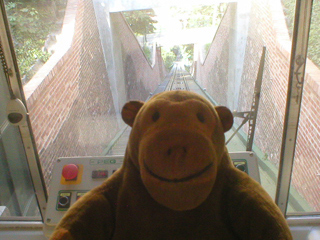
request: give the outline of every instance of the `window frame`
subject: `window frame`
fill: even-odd
[[[47,197],[47,191],[45,185],[40,163],[36,148],[31,126],[30,120],[27,113],[27,118],[25,122],[18,126],[20,132],[21,138],[30,172],[30,174],[34,188],[36,198],[38,203],[41,219],[43,220],[46,207]],[[6,77],[8,78],[9,90],[14,96],[22,101],[26,107],[26,103],[20,77],[16,58],[13,45],[13,41],[11,35],[4,4],[4,1],[0,1],[0,38],[7,67],[7,72],[5,72]],[[25,218],[28,223],[28,217],[14,218],[14,223],[18,224],[20,221],[23,222]],[[12,221],[0,221],[0,226],[5,226],[6,224],[1,223],[9,223]]]
[[[282,213],[288,218],[295,222],[306,221],[310,220],[320,222],[320,212],[289,214],[287,214],[287,209],[289,197],[295,152],[299,121],[305,76],[305,72],[307,57],[308,42],[310,29],[313,3],[313,0],[297,0],[296,3],[292,41],[291,55],[289,73],[287,98],[281,151],[279,168],[275,202],[279,207]],[[311,218],[307,218],[308,215]]]

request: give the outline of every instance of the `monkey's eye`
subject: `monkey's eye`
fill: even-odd
[[[160,114],[157,110],[152,116],[152,120],[155,122],[160,118]]]
[[[205,118],[203,114],[201,113],[197,113],[197,117],[200,122],[203,123],[205,122]]]

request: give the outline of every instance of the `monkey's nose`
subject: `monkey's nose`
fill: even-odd
[[[183,146],[176,146],[169,148],[167,151],[167,156],[170,157],[184,157],[187,153],[187,148]]]

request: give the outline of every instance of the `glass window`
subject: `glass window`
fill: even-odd
[[[48,1],[44,0],[26,1],[14,1],[6,0],[5,5],[14,44],[29,115],[46,185],[49,188],[54,161],[60,157],[77,156],[97,156],[106,154],[108,150],[108,144],[124,126],[121,120],[120,110],[126,101],[126,94],[122,88],[123,84],[122,76],[113,68],[114,64],[120,64],[118,59],[111,59],[112,43],[112,37],[110,33],[109,16],[102,5],[96,6],[98,1],[72,1],[62,0]],[[116,81],[117,76],[120,80]],[[149,91],[143,92],[149,94]]]
[[[214,91],[211,96],[220,95],[219,104],[226,105],[235,112],[235,127],[243,126],[237,135],[227,145],[229,151],[241,151],[252,150],[257,154],[262,185],[273,198],[275,197],[282,138],[285,110],[291,46],[291,41],[285,15],[286,9],[280,1],[266,1],[254,0],[249,2],[241,1],[237,3],[235,13],[231,19],[229,25],[233,26],[223,47],[227,62],[220,61],[224,58],[217,58],[218,67],[211,71],[212,79],[218,79],[211,87]],[[226,87],[223,89],[218,86],[223,83]],[[228,140],[232,132],[226,134]],[[220,45],[214,47],[219,50]],[[222,71],[227,64],[227,69]]]
[[[12,125],[8,122],[6,112],[6,105],[10,98],[8,87],[6,83],[4,73],[1,65],[0,74],[0,151],[0,220],[41,220],[40,214],[35,193],[29,172],[29,167],[28,167],[23,145],[18,127]]]
[[[291,46],[291,27],[288,15],[294,6],[294,0],[288,6],[280,1],[271,2],[260,0],[241,1],[212,5],[191,5],[187,3],[183,6],[155,8],[151,10],[123,12],[131,29],[136,35],[141,46],[155,42],[161,46],[161,52],[166,67],[170,67],[176,62],[180,62],[196,81],[199,87],[205,89],[204,93],[190,86],[193,91],[197,91],[212,100],[214,104],[227,106],[234,112],[235,120],[234,128],[226,133],[227,147],[230,152],[245,151],[253,151],[257,154],[262,184],[271,196],[275,198],[285,110]],[[150,22],[155,27],[150,34],[145,34],[146,27],[140,28],[136,21],[143,14],[149,16],[149,21],[144,21],[144,25],[149,26]],[[187,78],[189,73],[184,73]]]
[[[183,6],[156,6],[152,9],[133,11],[147,7],[123,3],[121,7],[105,1],[83,1],[63,0],[47,1],[43,0],[27,1],[16,1],[4,0],[9,20],[29,114],[39,155],[46,186],[49,188],[54,161],[60,157],[81,156],[97,156],[124,153],[130,129],[126,127],[121,118],[121,109],[125,102],[132,99],[145,101],[157,91],[164,90],[174,74],[176,65],[184,71],[179,74],[179,87],[183,79],[189,82],[188,89],[202,94],[215,104],[227,106],[234,112],[235,118],[234,128],[226,134],[229,152],[244,151],[253,151],[257,154],[262,186],[274,197],[276,189],[285,111],[290,58],[292,26],[295,4],[294,0],[271,1],[259,0],[228,2],[217,4],[201,0],[201,5],[186,0]],[[309,54],[310,58],[307,68],[307,78],[303,102],[298,141],[290,198],[289,212],[320,210],[314,201],[318,198],[320,173],[317,149],[317,95],[317,77],[312,76],[319,65],[319,42],[316,30],[311,30]],[[0,147],[4,168],[15,162],[6,151],[7,141],[3,130]],[[316,29],[319,5],[319,1],[315,1],[312,28]],[[11,180],[3,192],[15,191],[11,186],[17,180]],[[8,126],[7,133],[18,134],[14,127]],[[15,175],[5,173],[13,179]],[[26,190],[26,185],[19,188]]]
[[[297,142],[290,191],[289,200],[288,213],[320,212],[320,156],[319,152],[320,136],[320,130],[319,126],[320,122],[320,113],[319,109],[320,103],[320,87],[319,83],[320,73],[320,42],[319,38],[320,30],[319,26],[320,22],[320,1],[314,1],[313,5],[310,32],[308,47],[308,59],[306,67],[305,81],[304,86],[301,110],[299,124]]]
[[[53,54],[56,50],[56,46],[59,35],[61,32],[61,27],[63,20],[66,3],[66,0],[44,1],[46,0],[24,1],[15,1],[5,0],[5,5],[10,25],[16,52],[22,83],[25,84],[31,80],[31,79]]]

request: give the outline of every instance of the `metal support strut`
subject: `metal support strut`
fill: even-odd
[[[253,101],[252,100],[251,110],[246,112],[235,112],[233,113],[234,117],[244,118],[241,124],[236,130],[230,137],[226,143],[227,145],[231,140],[235,135],[236,135],[243,125],[247,123],[249,120],[249,127],[247,140],[246,151],[252,151],[254,136],[256,124],[256,120],[258,111],[260,96],[262,83],[264,67],[265,63],[266,47],[264,46],[262,51],[257,78],[255,82]]]

